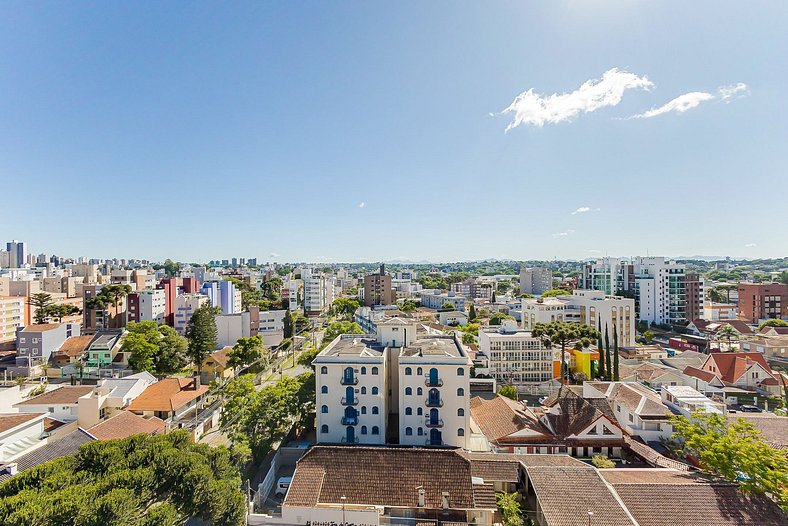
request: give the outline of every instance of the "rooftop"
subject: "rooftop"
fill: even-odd
[[[26,423],[42,416],[43,416],[43,413],[0,413],[0,433],[6,432],[22,424]]]
[[[56,323],[46,323],[44,324],[35,324],[26,326],[21,332],[42,332],[52,330],[58,328],[62,324]]]
[[[133,411],[152,411],[173,412],[206,393],[210,388],[205,385],[201,385],[195,389],[194,385],[195,379],[188,377],[170,377],[161,380],[149,386],[129,405],[128,410]]]
[[[68,338],[55,353],[57,355],[63,355],[75,357],[82,355],[88,346],[93,337],[92,335],[84,335],[82,336],[76,336]]]
[[[155,417],[148,419],[127,411],[122,411],[108,419],[99,423],[92,427],[86,430],[89,435],[99,440],[103,440],[122,439],[137,434],[146,434],[151,435],[165,432],[166,426],[165,421]]]
[[[446,357],[461,358],[467,356],[461,345],[456,340],[452,335],[425,335],[415,341],[408,346],[401,349],[400,354],[401,357]]]
[[[17,465],[18,472],[22,472],[38,465],[63,456],[71,454],[77,451],[81,445],[95,440],[86,433],[80,429],[71,432],[59,439],[49,442],[45,445],[34,450],[18,458],[14,461]],[[7,472],[0,472],[0,484],[11,477]]]
[[[93,386],[63,386],[30,399],[15,404],[16,406],[25,405],[64,405],[77,404],[79,398],[93,391]]]
[[[319,353],[318,360],[320,356],[345,356],[374,357],[378,358],[382,356],[384,348],[373,335],[341,335],[333,341],[324,349]]]

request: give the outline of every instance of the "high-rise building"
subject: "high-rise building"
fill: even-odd
[[[303,306],[307,314],[318,315],[323,313],[327,309],[326,292],[326,279],[324,275],[309,268],[305,268],[301,270],[301,275],[303,282]]]
[[[552,273],[550,269],[544,268],[522,268],[520,272],[520,292],[523,294],[540,295],[547,291],[552,289]]]
[[[378,272],[364,276],[364,306],[383,305],[390,305],[394,303],[394,298],[392,288],[391,276],[385,273],[385,266],[381,264]]]
[[[9,254],[9,268],[23,268],[27,262],[27,254],[26,243],[16,240],[7,243],[7,250]]]
[[[739,316],[751,323],[758,323],[762,320],[771,319],[780,319],[788,316],[788,285],[777,283],[739,283],[738,288]]]
[[[691,321],[702,318],[704,314],[705,287],[704,283],[703,276],[697,273],[687,273],[685,281],[686,313],[687,320]]]
[[[153,321],[160,325],[166,322],[166,294],[164,289],[145,289],[135,292],[129,293],[128,297],[127,314],[127,321],[137,323],[143,321]]]

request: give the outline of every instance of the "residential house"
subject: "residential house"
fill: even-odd
[[[234,368],[228,365],[229,359],[229,354],[234,348],[227,346],[210,354],[204,359],[201,370],[201,382],[208,383],[214,380],[225,381],[232,379],[234,376]]]
[[[162,379],[146,388],[127,408],[127,410],[139,415],[148,417],[153,416],[165,420],[181,415],[195,408],[208,391],[208,386],[201,385],[198,378],[169,377]]]
[[[711,352],[699,369],[692,367],[685,368],[684,374],[692,378],[696,378],[708,385],[721,388],[732,387],[753,391],[761,391],[780,396],[782,392],[782,388],[763,355],[757,352]]]
[[[93,386],[64,386],[53,390],[15,404],[14,407],[21,413],[44,413],[48,416],[64,422],[76,421],[78,417],[79,399],[83,396],[93,392]]]
[[[29,376],[36,374],[35,371],[43,372],[43,368],[49,361],[53,353],[57,350],[71,337],[80,335],[80,328],[78,324],[62,323],[48,323],[31,325],[17,329],[17,354],[15,367],[12,368],[16,374],[22,374]]]
[[[0,463],[8,462],[37,446],[43,444],[42,439],[44,435],[44,421],[47,415],[43,413],[0,413]]]
[[[113,330],[102,330],[98,331],[88,345],[86,352],[86,363],[88,367],[96,368],[100,369],[110,367],[120,351],[122,344],[123,329],[115,329]]]
[[[36,448],[0,466],[0,485],[14,475],[26,471],[46,462],[68,455],[72,454],[77,451],[79,447],[94,440],[95,439],[81,429],[77,429],[66,434],[62,437],[55,440],[48,441],[45,445]]]
[[[121,411],[127,407],[150,386],[156,383],[156,379],[151,373],[145,371],[121,378],[100,379],[91,392],[79,398],[78,403],[78,419],[80,427],[87,429],[100,421]]]
[[[709,414],[725,415],[726,411],[726,405],[710,399],[691,387],[685,386],[667,386],[661,390],[661,396],[663,403],[676,413],[684,416],[690,418],[694,412],[703,412]]]
[[[97,440],[110,440],[121,439],[138,434],[144,434],[149,435],[162,434],[166,432],[166,423],[162,420],[156,417],[145,418],[129,411],[120,411],[109,418],[98,423],[91,427],[84,429],[84,432]]]
[[[447,326],[465,326],[468,322],[468,317],[465,313],[457,311],[441,311],[438,313],[440,324]]]
[[[671,437],[673,430],[670,420],[672,413],[662,402],[661,397],[655,392],[639,383],[629,382],[584,382],[582,398],[589,399],[602,399],[606,401],[621,428],[630,436],[640,437],[645,443],[655,443]]]

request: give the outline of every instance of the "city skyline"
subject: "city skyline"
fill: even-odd
[[[703,1],[690,4],[613,2],[588,7],[566,2],[478,5],[403,2],[393,6],[355,4],[302,6],[237,3],[232,11],[209,5],[157,5],[141,11],[125,5],[5,4],[0,7],[0,57],[5,73],[0,80],[0,172],[8,197],[0,222],[0,233],[57,254],[206,262],[224,254],[247,254],[262,261],[435,261],[588,259],[611,255],[782,257],[788,232],[770,227],[788,223],[784,202],[788,104],[781,96],[788,74],[779,64],[787,44],[788,5],[718,5]]]

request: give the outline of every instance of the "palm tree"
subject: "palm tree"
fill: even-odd
[[[731,349],[731,340],[739,336],[740,334],[733,326],[726,324],[716,332],[715,337],[719,340],[725,339],[727,342],[729,352]]]

